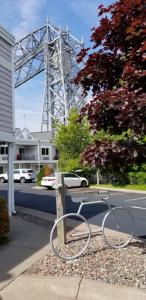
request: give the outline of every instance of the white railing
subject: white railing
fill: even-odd
[[[36,161],[39,159],[34,155],[24,155],[26,154],[20,155],[19,154],[15,156],[17,157],[15,159],[19,161]]]
[[[5,155],[0,155],[0,161],[7,161],[8,159],[8,155],[4,154]]]
[[[41,156],[41,160],[50,160],[50,157],[48,156]]]

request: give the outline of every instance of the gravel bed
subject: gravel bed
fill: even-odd
[[[65,262],[55,256],[52,252],[48,250],[48,254],[44,258],[40,260],[25,271],[25,274],[33,275],[56,276],[73,276],[77,275],[89,279],[100,280],[106,283],[116,284],[120,285],[124,285],[128,287],[134,287],[144,289],[146,288],[146,245],[141,241],[133,240],[126,248],[122,249],[113,249],[106,245],[102,237],[98,235],[93,237],[87,250],[84,255],[77,259],[73,261],[69,261]],[[78,247],[82,241],[78,241],[78,243],[72,243],[72,248]]]
[[[126,248],[118,250],[119,249],[113,249],[106,245],[104,240],[100,234],[96,236],[92,237],[88,248],[84,255],[72,261],[64,261],[58,258],[48,249],[47,255],[33,265],[23,273],[31,275],[56,276],[65,276],[69,277],[74,276],[79,276],[90,279],[97,280],[107,283],[122,285],[129,287],[134,287],[142,289],[146,289],[146,243],[142,241],[138,240],[133,240]],[[49,229],[51,229],[53,224],[52,221],[47,221],[41,218],[25,213],[21,212],[17,212],[17,215],[27,221],[31,222]],[[83,241],[83,239],[77,242],[72,242],[71,247],[73,252],[79,249]]]

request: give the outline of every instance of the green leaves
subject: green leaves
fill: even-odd
[[[9,221],[8,210],[6,202],[6,198],[5,200],[4,197],[0,195],[0,241],[3,238],[6,233],[8,233],[10,228],[8,227],[10,226]]]
[[[103,129],[99,131],[93,136],[93,141],[100,141],[104,140],[111,141],[127,141],[133,138],[133,135],[130,129],[129,129],[125,132],[123,132],[120,134],[119,135],[115,134],[110,134],[109,132],[105,132]]]
[[[59,168],[60,166],[61,170],[68,171],[75,169],[78,169],[80,165],[79,161],[80,155],[85,148],[89,143],[91,139],[91,134],[89,128],[89,124],[86,118],[82,119],[81,123],[78,121],[79,115],[76,109],[72,109],[69,116],[67,125],[60,124],[57,128],[55,137],[54,141],[55,145],[59,152],[60,159],[59,160]],[[69,168],[68,170],[68,166],[69,164]]]

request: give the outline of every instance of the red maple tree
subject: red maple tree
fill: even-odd
[[[146,18],[146,6],[144,0],[120,0],[107,7],[100,5],[98,9],[98,15],[100,18],[100,25],[92,29],[91,41],[93,44],[92,48],[82,49],[78,55],[77,60],[78,63],[83,63],[84,67],[80,70],[74,82],[81,85],[85,95],[92,92],[92,99],[81,111],[80,117],[81,119],[86,115],[89,121],[94,138],[93,143],[86,148],[82,156],[82,160],[83,164],[115,171],[119,170],[123,171],[129,166],[135,163],[140,164],[146,161],[146,71]],[[104,131],[103,139],[98,140],[98,134],[101,130]],[[124,138],[118,138],[124,133]]]

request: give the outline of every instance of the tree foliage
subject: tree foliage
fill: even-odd
[[[90,134],[89,125],[85,117],[82,120],[80,124],[78,121],[79,115],[76,109],[72,109],[68,118],[68,122],[67,125],[62,124],[58,124],[56,128],[56,133],[54,141],[54,143],[59,152],[59,168],[63,171],[72,171],[79,168],[80,166],[80,155],[89,143],[91,139]]]
[[[86,115],[92,129],[93,134],[95,135],[94,142],[86,148],[82,156],[82,162],[86,165],[98,166],[108,169],[119,169],[123,170],[128,166],[135,163],[141,163],[146,160],[146,145],[145,141],[146,129],[146,43],[145,39],[146,35],[145,24],[146,7],[143,0],[120,0],[115,3],[107,7],[100,5],[98,9],[98,15],[100,18],[100,25],[92,29],[91,41],[93,42],[93,48],[82,49],[77,58],[78,63],[84,63],[84,68],[80,70],[75,80],[76,84],[81,84],[85,95],[90,91],[93,95],[93,99],[81,110],[80,120]],[[102,140],[98,139],[97,135],[101,130],[105,133]],[[120,136],[124,133],[127,138],[118,140],[115,135]]]
[[[41,183],[42,177],[49,176],[50,176],[54,174],[54,172],[53,168],[49,165],[45,165],[41,167],[37,175],[37,185],[39,185],[40,187]]]
[[[7,206],[6,201],[2,195],[0,195],[0,244],[4,242],[5,241],[4,236],[9,232],[10,226],[9,221],[8,210]]]

